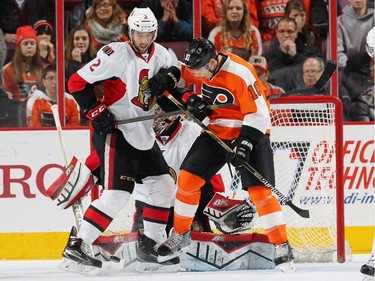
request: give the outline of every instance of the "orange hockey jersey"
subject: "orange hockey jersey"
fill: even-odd
[[[26,112],[27,122],[28,127],[34,127],[55,126],[51,108],[53,101],[44,93],[38,90],[35,90],[27,101],[27,108]],[[80,126],[80,120],[79,109],[77,104],[71,95],[66,94],[65,99],[65,106],[66,126]]]
[[[228,53],[219,53],[226,58],[226,60],[215,75],[210,79],[193,77],[187,70],[184,64],[181,69],[183,79],[188,83],[201,84],[201,90],[203,99],[210,104],[217,104],[232,103],[236,106],[215,109],[210,117],[209,129],[219,137],[226,140],[231,140],[238,137],[240,132],[241,126],[245,125],[256,129],[263,133],[269,133],[271,124],[269,110],[269,105],[266,101],[267,90],[259,79],[253,66],[236,56]]]

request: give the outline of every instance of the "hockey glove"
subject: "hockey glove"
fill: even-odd
[[[162,67],[159,71],[159,72],[149,79],[149,88],[152,94],[157,97],[161,96],[166,90],[171,90],[175,88],[180,78],[180,71],[177,67],[173,66],[167,69],[163,68]]]
[[[236,167],[242,167],[244,163],[249,161],[250,157],[250,153],[253,147],[252,142],[251,144],[250,140],[245,137],[241,136],[239,136],[237,140],[237,146],[234,152],[229,152],[227,155],[227,161]]]
[[[115,128],[116,128],[115,123],[114,117],[111,112],[108,111],[105,105],[98,101],[93,105],[86,109],[84,112],[86,116],[91,122],[94,129],[99,135],[105,135],[114,132]]]
[[[207,107],[207,105],[201,98],[194,94],[193,94],[187,99],[187,103],[189,111],[198,119],[201,121],[212,114],[212,110]]]
[[[256,210],[252,205],[246,204],[238,211],[237,216],[237,220],[242,227],[250,229],[254,224],[254,219],[256,216],[257,211]]]

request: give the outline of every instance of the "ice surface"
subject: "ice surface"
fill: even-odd
[[[104,276],[91,276],[78,274],[64,271],[57,267],[61,261],[0,261],[0,280],[23,281],[52,281],[56,280],[67,281],[100,281],[110,280],[113,281],[150,281],[192,281],[246,281],[250,280],[255,281],[280,281],[284,280],[291,281],[330,281],[334,280],[345,281],[351,281],[362,280],[362,276],[360,272],[360,267],[369,259],[370,254],[366,255],[353,255],[353,260],[342,264],[335,263],[317,264],[296,264],[297,271],[292,273],[284,274],[276,269],[272,270],[261,270],[233,271],[199,272],[158,273],[136,273],[133,266],[125,270],[118,272],[112,272]]]

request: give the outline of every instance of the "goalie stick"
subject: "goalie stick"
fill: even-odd
[[[176,111],[167,112],[158,114],[141,116],[136,117],[128,119],[121,120],[117,120],[116,123],[116,125],[126,124],[136,122],[143,121],[160,118],[166,118],[171,116],[176,115],[184,114],[184,111],[180,110],[174,110]],[[208,106],[207,105],[208,109],[214,110],[220,108],[227,107],[236,106],[236,104],[218,104],[216,105],[212,105]]]
[[[56,127],[58,134],[59,139],[61,148],[65,163],[65,168],[67,168],[69,164],[67,159],[67,155],[66,148],[63,136],[62,129],[59,116],[58,107],[57,105],[52,105],[51,108]],[[72,204],[72,208],[74,216],[76,221],[77,229],[79,229],[81,224],[83,220],[83,213],[84,215],[83,207],[81,199],[79,199],[74,203]]]
[[[281,192],[268,181],[250,165],[246,161],[243,166],[251,173],[261,182],[266,186],[272,190],[274,194],[278,197],[280,203],[287,205],[291,208],[298,214],[302,217],[309,218],[309,210],[305,210],[298,207],[298,206],[294,205],[291,199],[287,199]],[[197,118],[183,105],[174,97],[170,93],[166,93],[167,97],[194,122],[196,123],[212,138],[223,148],[228,152],[233,153],[233,150],[224,142],[217,136],[201,121]]]
[[[332,60],[328,60],[322,74],[318,80],[314,85],[309,88],[302,89],[289,91],[282,94],[269,96],[268,99],[280,98],[292,96],[306,95],[315,93],[319,92],[323,90],[325,86],[329,81],[335,71],[337,66],[336,62]]]

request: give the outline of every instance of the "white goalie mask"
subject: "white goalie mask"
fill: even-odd
[[[135,7],[132,11],[128,18],[129,34],[130,38],[132,38],[131,34],[133,30],[141,32],[154,32],[154,36],[153,41],[156,39],[158,26],[157,20],[154,14],[151,10],[150,8],[139,8]]]
[[[375,46],[375,27],[373,27],[368,33],[366,40],[366,50],[368,54],[371,58],[374,58]]]

